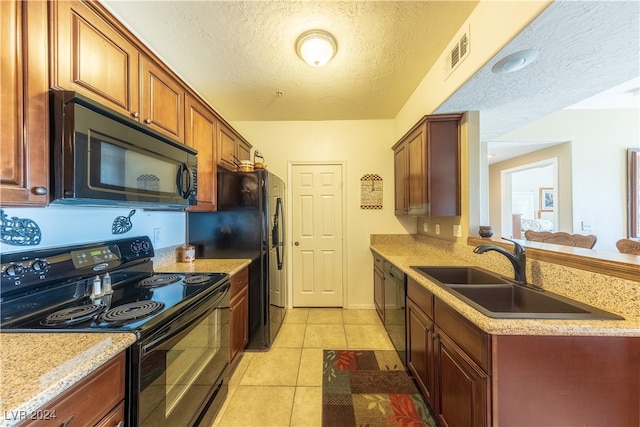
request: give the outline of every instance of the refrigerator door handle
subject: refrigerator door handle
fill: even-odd
[[[283,231],[283,229],[282,200],[279,196],[276,200],[276,206],[274,218],[274,223],[272,231],[272,244],[276,249],[276,253],[278,270],[283,270],[284,246],[284,242],[280,242],[280,234],[281,226]],[[282,254],[280,249],[282,248]]]

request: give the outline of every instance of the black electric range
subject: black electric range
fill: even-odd
[[[151,259],[155,254],[148,236],[84,245],[47,249],[3,255],[0,298],[0,327],[4,332],[60,330],[67,331],[129,331],[137,334],[139,339],[156,326],[173,316],[178,316],[185,308],[212,292],[228,280],[228,275],[223,273],[154,273]],[[106,287],[106,275],[110,276],[112,292],[103,293],[101,288]],[[100,282],[99,293],[95,294],[94,283],[96,279]]]

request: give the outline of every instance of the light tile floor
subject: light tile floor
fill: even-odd
[[[321,426],[322,380],[322,358],[324,349],[394,349],[375,310],[348,310],[336,308],[296,308],[288,310],[282,327],[270,350],[266,352],[245,352],[230,380],[228,397],[213,425],[222,427],[229,426],[258,427],[303,426],[308,427]]]

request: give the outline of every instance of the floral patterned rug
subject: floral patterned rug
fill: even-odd
[[[372,426],[423,426],[436,427],[436,424],[413,380],[406,372],[396,352],[388,350],[324,350],[323,359],[323,390],[322,423],[323,427]]]

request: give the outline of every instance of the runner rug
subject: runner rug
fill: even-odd
[[[322,423],[323,427],[371,426],[422,426],[437,427],[423,398],[413,380],[406,372],[396,352],[388,350],[324,350],[323,358]]]

